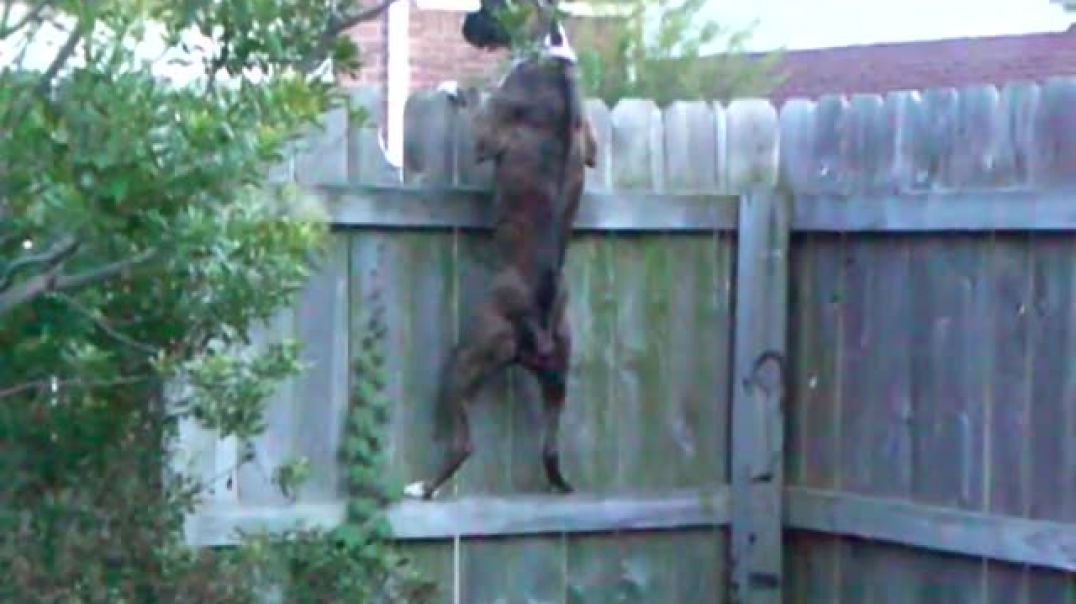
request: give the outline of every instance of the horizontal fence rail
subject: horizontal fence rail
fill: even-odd
[[[454,188],[434,189],[404,186],[400,187],[317,187],[317,191],[324,195],[335,225],[346,227],[377,228],[483,228],[489,226],[492,208],[489,192],[470,188]],[[738,197],[729,195],[693,193],[689,194],[664,194],[647,192],[585,193],[575,224],[578,231],[647,231],[674,230],[697,231],[733,231],[736,227]]]
[[[922,504],[907,501],[796,487],[784,488],[785,528],[823,533],[1076,573],[1076,526],[1052,521],[1033,520]],[[691,489],[663,494],[603,496],[576,494],[565,496],[474,496],[451,500],[423,502],[405,501],[391,506],[388,516],[397,540],[421,540],[449,538],[673,529],[728,526],[730,519],[730,488],[722,486],[708,489]],[[329,528],[343,520],[344,503],[265,506],[253,511],[228,505],[208,505],[191,528],[197,545],[218,546],[237,543],[237,531],[267,530],[280,533],[297,526]]]
[[[844,196],[830,195],[795,195],[791,228],[796,233],[856,232],[873,233],[992,232],[1076,232],[1076,189],[1042,189],[1015,188],[1006,190],[965,191]],[[322,187],[313,189],[323,196],[335,226],[343,228],[476,229],[489,227],[491,212],[489,192],[471,188],[432,189],[406,186],[392,187]],[[588,192],[584,196],[575,229],[581,232],[623,231],[706,231],[735,232],[738,217],[737,197],[718,193]]]

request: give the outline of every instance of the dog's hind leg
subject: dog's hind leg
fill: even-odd
[[[467,408],[487,378],[512,361],[516,353],[515,332],[511,323],[494,309],[488,307],[480,312],[477,323],[479,327],[469,340],[460,345],[449,358],[444,371],[437,404],[441,405],[453,430],[451,441],[446,449],[440,465],[430,480],[409,484],[404,490],[405,496],[430,500],[444,483],[454,475],[473,451]]]
[[[537,379],[541,387],[543,408],[543,433],[542,462],[548,481],[553,488],[562,493],[571,493],[573,488],[564,477],[560,464],[559,432],[561,416],[566,403],[566,383],[571,351],[570,327],[563,308],[564,300],[562,291],[556,314],[558,318],[553,339],[553,353],[540,361],[536,358],[524,365]]]
[[[564,477],[560,466],[559,443],[559,423],[565,403],[565,386],[566,372],[557,371],[554,376],[551,372],[539,378],[541,385],[543,400],[543,421],[544,425],[542,457],[543,464],[547,478],[551,486],[563,493],[570,493],[574,490]]]

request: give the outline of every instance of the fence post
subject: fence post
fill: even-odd
[[[782,400],[784,396],[790,214],[789,198],[769,187],[749,191],[741,196],[738,231],[733,369],[732,443],[731,466],[732,493],[731,602],[744,604],[780,604],[782,588],[782,543],[783,431]]]
[[[728,189],[740,194],[735,300],[730,471],[732,490],[729,600],[735,604],[780,604],[782,589],[782,539],[783,425],[781,403],[783,397],[787,292],[787,274],[790,215],[789,201],[777,192],[780,149],[778,116],[775,107],[764,99],[741,99],[731,102],[727,110],[725,143],[725,176]]]

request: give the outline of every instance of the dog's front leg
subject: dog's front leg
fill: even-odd
[[[452,438],[435,473],[430,479],[409,484],[404,488],[404,495],[412,498],[431,499],[443,484],[453,476],[472,453],[473,447],[467,415],[467,407],[477,394],[484,380],[515,357],[516,353],[514,326],[492,305],[488,304],[477,314],[478,327],[449,358],[441,383],[437,404],[442,406],[443,416],[451,421]]]
[[[475,141],[475,159],[477,164],[485,161],[495,159],[503,145],[499,137],[501,129],[497,119],[496,98],[490,98],[480,105],[474,116],[473,122]]]
[[[475,152],[476,162],[480,163],[487,160],[494,160],[504,152],[508,145],[512,124],[511,118],[513,111],[511,99],[495,94],[487,99],[476,112],[474,118]]]

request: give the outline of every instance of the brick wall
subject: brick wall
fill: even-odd
[[[446,80],[455,80],[464,85],[480,85],[498,77],[499,68],[504,60],[504,53],[478,50],[468,45],[462,38],[461,29],[464,13],[452,11],[415,10],[411,14],[410,24],[411,54],[411,90],[431,88]]]
[[[347,85],[362,85],[379,84],[384,85],[387,67],[386,62],[387,56],[385,52],[387,41],[386,14],[382,14],[379,19],[358,24],[350,33],[353,40],[359,48],[362,65],[360,71],[346,82]]]
[[[457,11],[423,10],[413,7],[409,19],[411,79],[411,90],[431,88],[446,80],[455,80],[464,85],[482,86],[492,84],[501,77],[506,62],[506,53],[482,51],[469,46],[463,39],[460,30],[465,13]],[[384,86],[386,79],[386,16],[378,20],[361,24],[351,32],[363,55],[363,67],[358,76],[347,81],[346,85],[379,83]],[[608,26],[604,19],[570,19],[567,25],[571,39],[585,41],[601,39],[601,28]]]
[[[465,13],[460,11],[424,10],[412,6],[409,20],[411,91],[432,88],[445,81],[454,80],[465,86],[489,87],[501,78],[507,63],[507,53],[482,51],[469,46],[462,38],[461,28]],[[387,82],[387,12],[378,19],[360,24],[350,32],[360,50],[362,62],[361,70],[352,77],[342,78],[342,86],[379,85],[384,93]],[[609,25],[600,19],[573,19],[565,25],[574,44],[588,44],[590,40],[602,40],[601,28]],[[378,121],[384,126],[385,108],[383,105]]]

